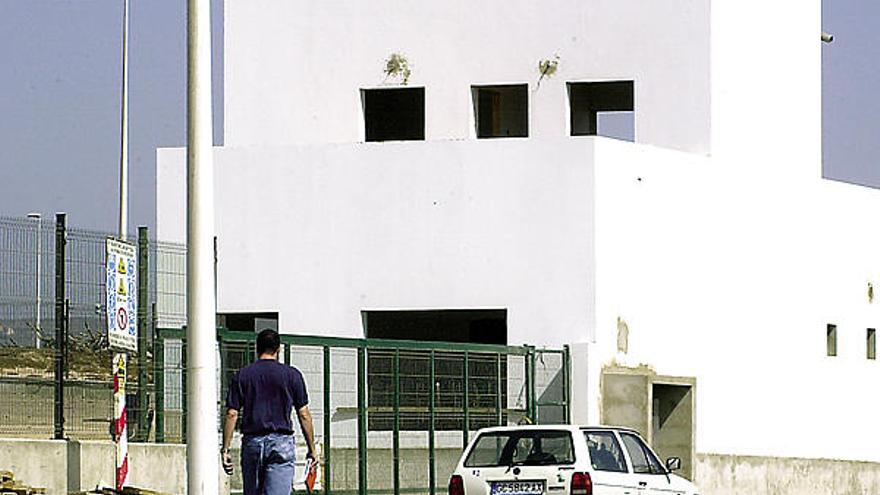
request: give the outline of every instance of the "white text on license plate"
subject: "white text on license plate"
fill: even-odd
[[[491,493],[493,495],[531,495],[542,494],[544,491],[544,483],[541,481],[513,481],[509,482],[496,482],[492,484]]]

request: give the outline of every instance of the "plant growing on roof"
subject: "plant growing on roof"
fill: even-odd
[[[538,89],[542,81],[545,77],[549,78],[556,73],[559,63],[560,57],[557,53],[553,59],[540,60],[538,64],[538,70],[540,75],[537,84]]]
[[[386,61],[384,71],[386,78],[391,77],[396,77],[401,79],[401,84],[406,85],[411,75],[411,70],[407,58],[403,55],[399,53],[392,53]]]

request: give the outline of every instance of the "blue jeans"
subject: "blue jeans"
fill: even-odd
[[[241,462],[244,491],[245,495],[291,495],[294,475],[295,445],[293,435],[273,433],[267,435],[253,436],[246,436],[242,437]]]

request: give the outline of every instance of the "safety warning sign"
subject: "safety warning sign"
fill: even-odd
[[[107,239],[106,248],[106,271],[107,275],[106,296],[108,338],[111,348],[135,352],[137,348],[137,279],[136,250],[134,245],[114,239]]]

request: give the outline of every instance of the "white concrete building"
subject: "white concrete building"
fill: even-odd
[[[880,362],[867,356],[880,320],[880,307],[869,293],[880,280],[880,234],[868,221],[880,207],[878,192],[821,178],[821,1],[596,0],[378,1],[230,0],[225,7],[225,146],[215,150],[219,312],[277,313],[281,332],[363,338],[364,310],[505,309],[505,343],[557,346],[571,343],[576,351],[573,415],[579,422],[622,421],[614,388],[641,379],[645,397],[628,395],[649,432],[667,383],[689,388],[694,475],[707,493],[847,493],[853,479],[870,492],[880,490],[880,465],[880,454],[878,425]],[[185,150],[161,149],[158,156],[157,232],[161,240],[185,241]],[[633,118],[634,143],[601,137],[606,119]],[[385,74],[391,54],[402,54],[411,74]],[[831,336],[837,356],[827,355]]]

